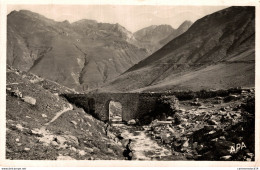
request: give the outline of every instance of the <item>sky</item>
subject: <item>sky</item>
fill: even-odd
[[[53,19],[56,21],[62,21],[67,20],[70,22],[74,22],[83,19],[92,19],[99,22],[116,24],[117,23],[125,27],[128,31],[134,32],[138,30],[151,25],[155,25],[166,24],[170,25],[174,28],[176,28],[187,19],[193,22],[202,17],[228,7],[229,6],[175,6],[167,5],[169,6],[153,5],[58,5],[51,4],[53,5],[7,5],[7,14],[14,10],[18,11],[21,10],[29,10],[40,14],[48,18]]]

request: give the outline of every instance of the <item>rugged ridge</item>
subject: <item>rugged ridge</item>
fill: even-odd
[[[199,19],[184,33],[171,41],[159,50],[153,54],[132,67],[118,78],[106,86],[101,90],[138,91],[156,91],[173,89],[178,90],[220,89],[241,86],[254,86],[255,66],[255,7],[230,7]]]
[[[185,21],[173,32],[168,36],[160,41],[160,44],[164,45],[168,43],[170,41],[182,34],[188,30],[193,23],[190,21],[187,20]]]
[[[134,35],[134,36],[140,43],[139,45],[147,49],[148,49],[151,54],[159,49],[169,42],[171,40],[172,40],[183,33],[188,30],[188,29],[192,24],[192,22],[190,21],[185,21],[176,29],[172,28],[172,26],[168,25],[153,25],[142,29],[135,32]]]
[[[24,71],[28,71],[70,87],[80,90],[86,90],[90,88],[95,88],[107,81],[119,75],[138,62],[149,55],[146,49],[140,48],[135,45],[136,41],[133,34],[118,24],[99,23],[93,20],[83,20],[72,23],[67,21],[59,22],[52,20],[33,12],[25,10],[11,12],[7,18],[7,64]]]

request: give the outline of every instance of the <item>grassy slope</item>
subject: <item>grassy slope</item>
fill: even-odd
[[[244,58],[240,56],[237,57],[242,60],[236,61],[232,60],[230,62],[215,64],[217,65],[212,65],[190,72],[178,74],[171,75],[171,76],[154,85],[136,90],[134,91],[163,91],[172,89],[173,90],[177,89],[178,90],[190,90],[197,91],[203,89],[227,89],[231,87],[236,87],[240,86],[245,87],[255,87],[254,77],[255,79],[255,64],[253,59],[251,62],[243,62]],[[251,53],[251,57],[254,57],[254,53]],[[250,57],[249,55],[245,57]]]
[[[254,8],[244,7],[231,7],[207,16],[197,21],[183,34],[170,42],[152,55],[138,63],[116,79],[112,81],[105,86],[100,90],[107,91],[142,91],[142,89],[151,89],[156,91],[164,88],[168,89],[171,88],[176,90],[184,88],[198,90],[205,88],[228,88],[242,86],[254,86],[255,37],[255,27]]]

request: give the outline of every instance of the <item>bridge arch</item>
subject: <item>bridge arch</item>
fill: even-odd
[[[107,107],[108,112],[108,116],[109,122],[122,122],[123,118],[123,106],[121,102],[116,100],[114,100],[112,99],[108,101],[108,109]]]

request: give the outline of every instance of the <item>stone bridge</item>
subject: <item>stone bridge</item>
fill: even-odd
[[[128,121],[132,119],[139,119],[146,115],[150,113],[158,107],[158,99],[163,95],[159,93],[94,93],[92,94],[64,94],[65,98],[67,98],[69,102],[73,103],[78,106],[82,108],[88,113],[92,115],[96,118],[103,121],[109,121],[109,105],[110,101],[119,102],[121,103],[122,107],[122,121]]]

